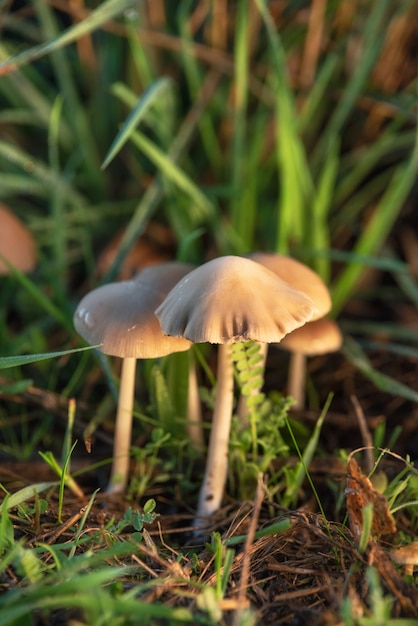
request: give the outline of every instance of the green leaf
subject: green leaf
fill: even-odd
[[[102,164],[102,169],[105,169],[130,138],[137,127],[145,116],[147,112],[162,95],[165,90],[173,85],[172,80],[166,77],[162,77],[151,84],[141,96],[125,121],[121,129],[115,138]],[[117,94],[117,84],[115,90]]]
[[[0,63],[0,76],[12,71],[61,48],[75,41],[81,37],[96,30],[102,25],[131,7],[137,5],[137,0],[108,0],[98,5],[97,9],[91,12],[89,16],[66,30],[56,38],[36,46],[9,58],[5,61]]]
[[[48,482],[36,483],[23,488],[8,497],[0,506],[0,514],[3,510],[3,505],[5,508],[5,510],[9,510],[21,504],[29,499],[33,498],[35,494],[39,493],[56,486],[59,484],[57,480],[54,482]]]
[[[63,356],[94,349],[100,348],[100,345],[90,346],[56,352],[34,354],[30,355],[25,355],[4,357],[0,357],[0,369],[5,369],[28,364],[52,358]]]

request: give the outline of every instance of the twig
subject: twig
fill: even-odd
[[[351,394],[350,399],[354,407],[358,421],[360,430],[364,444],[365,448],[366,464],[366,469],[367,473],[370,473],[373,469],[374,465],[373,448],[373,442],[372,437],[367,424],[364,413],[356,396],[352,395]]]
[[[234,614],[233,625],[237,626],[241,623],[242,611],[244,607],[248,606],[246,594],[249,578],[251,559],[251,549],[259,518],[261,508],[265,493],[264,488],[263,478],[261,473],[259,472],[253,512],[248,529],[247,537],[244,546],[240,580],[237,595],[237,609]]]

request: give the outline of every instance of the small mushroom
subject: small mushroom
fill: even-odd
[[[8,265],[3,262],[2,257],[17,269],[26,273],[32,272],[36,268],[37,257],[34,239],[31,233],[21,220],[5,205],[0,204],[0,275],[6,275],[10,273]]]
[[[293,408],[300,410],[304,407],[304,392],[306,368],[306,357],[310,356],[326,354],[339,350],[342,344],[342,334],[336,322],[327,318],[322,318],[317,320],[311,321],[289,334],[279,343],[277,347],[291,352],[289,368],[288,387],[287,393],[294,398],[295,402]]]
[[[233,404],[233,368],[231,356],[231,343],[250,340],[262,342],[278,342],[288,333],[310,320],[316,311],[315,306],[310,299],[275,276],[272,272],[256,262],[242,257],[224,256],[208,262],[194,270],[178,282],[156,310],[163,332],[174,337],[183,337],[194,342],[206,342],[219,344],[217,372],[217,390],[205,474],[199,497],[197,521],[207,518],[220,507],[227,476],[228,446]]]
[[[326,285],[320,276],[312,269],[299,261],[288,256],[274,253],[269,253],[255,252],[248,255],[248,257],[260,264],[269,269],[281,279],[296,289],[307,295],[314,303],[316,307],[316,313],[312,316],[312,321],[323,317],[330,311],[332,304],[330,293]]]
[[[414,568],[418,566],[418,541],[411,542],[411,544],[392,549],[390,552],[391,559],[399,565],[403,565],[404,567],[405,575],[413,576],[414,572]]]
[[[165,336],[153,311],[162,302],[167,292],[168,276],[171,275],[171,286],[176,283],[180,275],[184,276],[193,267],[186,264],[178,264],[174,270],[170,272],[171,263],[165,264],[163,287],[159,288],[158,275],[162,270],[156,270],[153,278],[151,267],[145,277],[141,274],[134,280],[106,284],[93,290],[81,300],[74,314],[74,325],[78,333],[91,345],[99,345],[102,352],[109,355],[117,356],[123,358],[114,439],[114,454],[108,492],[117,493],[122,492],[127,482],[129,466],[129,450],[131,438],[136,362],[137,358],[155,358],[165,356],[171,353],[188,350],[191,344],[188,340]]]
[[[204,443],[201,408],[198,388],[198,384],[195,360],[192,350],[189,350],[188,400],[187,405],[186,428],[188,439],[193,448],[200,452],[203,449]],[[135,278],[142,284],[156,285],[160,291],[167,294],[175,284],[189,272],[195,268],[194,265],[174,261],[170,262],[161,263],[144,268]]]
[[[274,274],[294,288],[302,292],[312,300],[316,307],[316,312],[311,319],[314,320],[324,317],[330,310],[332,305],[330,293],[324,282],[316,272],[304,264],[288,256],[272,253],[253,252],[248,255],[248,257],[272,271]],[[242,420],[247,414],[246,398],[241,396],[238,410],[238,414]],[[266,343],[264,346],[260,346],[260,350],[262,357],[261,365],[264,366],[267,356],[268,347]],[[296,360],[292,365],[295,369],[300,361]],[[299,373],[299,378],[304,375],[304,371]],[[254,390],[255,394],[259,390]]]

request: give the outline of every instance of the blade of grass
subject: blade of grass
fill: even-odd
[[[61,34],[51,40],[31,48],[30,49],[10,57],[10,55],[6,61],[0,62],[0,76],[6,74],[55,51],[75,41],[82,36],[93,32],[105,23],[119,15],[128,9],[136,5],[137,0],[106,0],[99,5],[97,9],[93,10],[88,17],[70,27]]]
[[[0,514],[5,510],[9,510],[16,507],[21,504],[34,497],[35,494],[38,494],[51,488],[59,485],[58,480],[53,482],[48,482],[36,483],[23,488],[12,494],[9,494],[7,500],[4,501],[4,503],[0,504]],[[0,485],[1,489],[2,489],[7,493],[3,486]]]
[[[78,95],[72,68],[67,56],[59,47],[49,51],[50,61],[65,102],[65,108],[68,112],[71,128],[74,135],[75,144],[79,149],[84,168],[88,171],[90,184],[97,193],[103,188],[103,179],[99,166],[100,161],[97,150],[97,144],[92,134],[92,126],[91,121],[87,119],[86,108],[82,104]],[[59,28],[54,14],[47,0],[34,0],[35,9],[44,34],[50,41],[56,41],[59,36]]]
[[[352,72],[346,87],[338,102],[329,122],[322,134],[312,159],[315,168],[324,160],[330,145],[336,141],[347,120],[354,110],[356,103],[373,68],[379,53],[385,31],[383,26],[391,0],[383,0],[373,4],[364,24],[361,61],[356,66],[356,70]]]
[[[32,121],[27,123],[35,123],[40,126],[48,127],[51,111],[51,104],[39,84],[44,84],[35,68],[31,68],[25,75],[19,71],[11,73],[0,80],[0,90],[13,107],[26,107],[29,111],[23,110],[21,115],[32,115]],[[60,128],[60,140],[64,146],[68,147],[72,142],[72,134],[68,124],[64,121]],[[0,62],[4,60],[9,59],[11,55],[7,48],[0,43]],[[46,89],[50,86],[45,85]]]
[[[322,168],[315,195],[311,206],[312,216],[311,224],[315,221],[315,227],[306,230],[308,236],[304,239],[309,242],[309,246],[314,250],[326,250],[330,248],[329,217],[330,210],[333,204],[334,190],[338,172],[339,164],[339,142],[330,147],[325,161]],[[324,256],[314,258],[314,269],[328,285],[330,281],[331,266],[328,259]]]
[[[72,322],[70,317],[64,314],[61,309],[57,306],[46,296],[42,292],[38,285],[27,276],[15,268],[0,254],[1,261],[9,267],[10,273],[15,279],[44,311],[50,315],[54,320],[66,328],[72,333],[74,331]]]
[[[190,210],[191,228],[195,228],[203,222],[213,220],[215,213],[215,208],[213,204],[210,200],[193,181],[189,175],[184,172],[176,163],[157,146],[144,135],[136,130],[132,135],[132,142],[151,160],[161,173],[165,176],[187,195],[194,203]]]
[[[306,238],[309,228],[316,228],[315,220],[306,214],[307,207],[314,193],[314,188],[310,170],[302,140],[299,135],[296,108],[293,95],[286,79],[287,71],[286,58],[280,38],[265,0],[255,0],[266,27],[271,53],[272,80],[276,87],[277,103],[275,110],[276,142],[277,158],[279,177],[280,193],[277,216],[276,252],[286,253],[290,242],[300,245]]]
[[[118,254],[112,266],[103,278],[104,281],[112,280],[117,273],[123,260],[137,238],[144,231],[146,226],[156,209],[163,195],[163,191],[160,178],[157,176],[153,182],[147,189],[128,224],[121,242]],[[170,149],[167,156],[172,163],[177,163],[191,141],[202,113],[206,106],[211,94],[216,87],[217,83],[217,77],[211,73],[207,78],[206,88],[202,90],[201,97],[194,103],[192,108],[185,117],[179,130],[171,145]],[[219,239],[223,234],[218,232],[214,235]]]
[[[152,83],[140,97],[131,111],[115,138],[106,155],[101,167],[105,169],[110,163],[125,144],[131,137],[133,132],[144,118],[149,110],[159,98],[162,98],[165,91],[173,85],[172,80],[166,77],[161,77]],[[123,85],[119,86],[115,85],[112,91],[115,95],[122,94],[126,89]]]
[[[146,44],[141,41],[138,30],[138,25],[128,24],[127,27],[127,37],[131,61],[136,70],[141,86],[149,86],[155,79],[155,73],[153,67],[153,59],[152,50],[147,49]]]
[[[289,530],[292,526],[291,519],[286,518],[273,523],[255,532],[254,539],[281,533]],[[228,546],[235,545],[240,543],[244,543],[248,535],[236,535],[236,536],[225,538],[224,543]]]
[[[233,108],[233,127],[231,175],[233,187],[239,191],[231,198],[231,218],[232,224],[239,236],[243,239],[245,247],[249,246],[249,242],[245,236],[247,216],[251,223],[255,218],[247,213],[250,205],[242,206],[242,195],[241,191],[245,186],[244,182],[246,169],[244,156],[247,150],[246,143],[246,120],[248,97],[249,48],[248,29],[248,16],[249,11],[248,0],[242,0],[237,7],[234,53],[234,72],[233,95],[234,99]]]
[[[191,100],[196,101],[202,97],[205,86],[205,74],[194,52],[194,47],[195,43],[192,36],[189,15],[192,2],[180,2],[177,17],[178,28],[179,28],[183,68]],[[216,124],[212,111],[208,108],[202,112],[197,124],[201,137],[202,147],[214,172],[221,176],[223,165],[225,161],[224,155],[220,146]],[[222,107],[226,106],[224,97],[222,100]],[[213,48],[211,52],[213,55]]]
[[[315,425],[315,427],[303,454],[301,453],[288,419],[287,415],[285,415],[285,422],[300,459],[291,479],[289,479],[287,488],[283,496],[283,505],[288,507],[295,502],[303,481],[306,477],[311,487],[325,522],[327,522],[323,507],[309,473],[308,468],[310,464],[318,445],[319,438],[323,423],[327,414],[333,398],[333,394],[329,394],[319,417]]]
[[[358,150],[351,152],[347,158],[342,159],[341,168],[344,173],[336,188],[335,203],[338,206],[344,204],[349,198],[372,174],[373,170],[378,167],[381,161],[385,160],[398,151],[410,150],[413,148],[416,132],[411,130],[398,132],[391,127],[371,144]],[[334,221],[334,228],[338,225],[337,218],[340,224],[344,219],[344,213],[342,212],[335,216]]]
[[[406,341],[410,344],[414,342],[418,342],[418,330],[394,324],[377,322],[343,320],[342,325],[343,329],[348,332],[357,333],[368,335],[374,335],[387,336],[390,338],[395,338]]]
[[[366,356],[358,343],[353,338],[346,337],[342,350],[343,353],[350,362],[370,380],[374,383],[377,388],[386,393],[404,398],[413,402],[418,402],[418,393],[412,389],[392,378],[374,369],[369,360]]]
[[[418,133],[413,152],[408,162],[399,166],[389,183],[387,190],[377,206],[371,218],[365,226],[353,249],[354,254],[365,255],[378,254],[416,180],[418,173]],[[338,313],[355,288],[363,270],[363,265],[356,263],[351,263],[341,274],[332,288],[333,306],[333,314]]]
[[[0,357],[0,369],[5,369],[28,364],[52,358],[60,357],[101,347],[98,345],[96,346],[89,346],[62,351],[38,354],[25,355],[4,357]]]
[[[85,205],[86,203],[83,197],[64,177],[59,175],[50,168],[44,162],[18,147],[4,141],[0,141],[0,156],[4,159],[6,163],[11,163],[20,167],[24,172],[30,171],[32,176],[44,183],[49,193],[52,186],[58,185],[62,187],[63,192],[68,200],[75,205]]]
[[[66,246],[67,248],[66,235],[67,229],[62,226],[65,222],[64,205],[64,196],[62,187],[56,185],[52,191],[51,204],[53,225],[53,245],[55,265],[54,271],[56,271],[60,292],[66,284]],[[49,128],[48,139],[49,162],[51,169],[58,178],[60,175],[60,169],[58,139],[59,129],[62,117],[63,103],[62,97],[58,96],[55,101],[52,108]]]

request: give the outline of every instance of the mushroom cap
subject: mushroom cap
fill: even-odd
[[[407,545],[392,549],[390,552],[391,558],[397,563],[401,565],[409,565],[418,566],[418,541],[413,541],[412,543]]]
[[[321,318],[329,312],[332,306],[331,296],[327,287],[324,282],[316,272],[304,264],[290,257],[281,254],[271,253],[254,252],[249,254],[248,258],[268,268],[280,278],[296,289],[304,293],[313,301],[317,308],[317,313],[313,316],[313,320]]]
[[[0,254],[11,263],[14,267],[23,272],[29,272],[33,271],[36,265],[37,259],[35,244],[32,234],[19,218],[17,218],[11,210],[4,205],[0,204]],[[9,267],[0,259],[0,275],[6,275],[10,273]]]
[[[133,280],[142,284],[151,286],[166,294],[171,290],[176,283],[196,267],[195,265],[175,261],[171,261],[148,266],[136,275]]]
[[[100,348],[103,353],[124,358],[128,357],[143,358],[157,358],[171,353],[184,351],[190,348],[190,342],[185,339],[169,337],[163,334],[159,323],[154,313],[155,308],[164,300],[165,293],[149,285],[143,284],[134,280],[106,284],[97,288],[88,293],[80,302],[74,314],[74,325],[78,333],[91,345],[101,344]]]
[[[334,321],[326,318],[311,321],[287,335],[280,343],[278,347],[289,351],[303,354],[307,356],[320,355],[336,351],[341,347],[343,338],[339,327]]]
[[[156,310],[163,332],[174,337],[185,337],[194,342],[207,342],[217,344],[231,343],[253,339],[262,342],[278,342],[288,333],[311,319],[316,309],[312,301],[302,293],[294,289],[260,264],[246,258],[233,256],[224,256],[205,263],[188,274],[170,291],[164,301]]]

